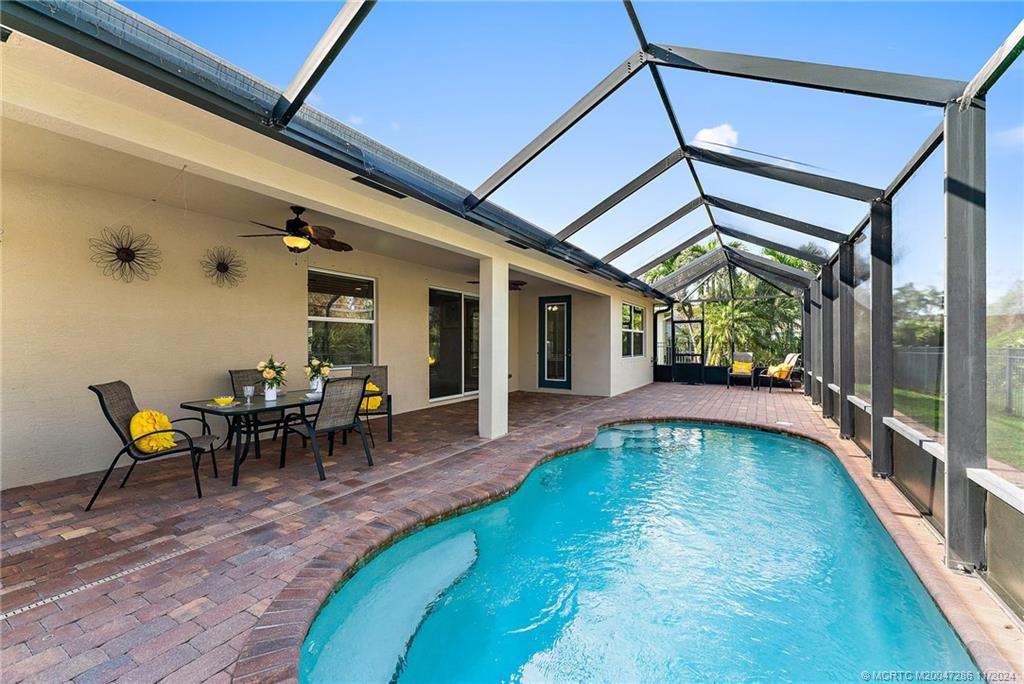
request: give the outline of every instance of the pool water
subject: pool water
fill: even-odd
[[[301,679],[310,682],[688,681],[695,680],[862,680],[863,672],[937,670],[978,673],[968,653],[835,457],[822,447],[785,436],[738,428],[671,423],[620,427],[602,431],[593,446],[538,467],[514,496],[410,535],[374,558],[331,598],[312,625],[302,652]]]

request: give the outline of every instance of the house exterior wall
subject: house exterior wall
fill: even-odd
[[[0,479],[4,488],[96,470],[106,467],[119,445],[86,386],[118,379],[128,381],[140,406],[182,417],[179,402],[230,392],[227,369],[251,367],[270,354],[289,363],[289,389],[305,386],[302,368],[306,359],[306,280],[309,267],[377,279],[377,362],[387,365],[397,413],[428,407],[428,288],[439,287],[476,293],[463,275],[364,252],[339,253],[316,249],[301,255],[288,255],[276,240],[239,242],[234,236],[250,231],[253,226],[112,193],[61,184],[20,174],[2,174],[4,239],[0,257],[2,268],[2,403],[0,407]],[[121,220],[152,236],[162,253],[162,267],[152,280],[124,283],[105,276],[90,260],[89,240],[105,225],[119,226]],[[202,273],[198,262],[207,248],[222,243],[236,248],[247,263],[247,278],[236,288],[216,288]],[[510,348],[517,348],[516,315],[510,317]]]
[[[95,189],[89,177],[70,185],[57,185],[38,176],[4,173],[2,181],[4,239],[2,249],[2,394],[0,398],[0,486],[5,488],[104,468],[117,446],[86,385],[122,377],[131,383],[140,405],[180,416],[179,402],[225,392],[228,368],[247,366],[271,353],[291,364],[293,383],[299,382],[306,349],[306,265],[378,279],[378,363],[389,364],[399,412],[427,406],[427,289],[431,286],[474,292],[470,277],[366,253],[332,254],[315,250],[299,258],[285,257],[273,246],[245,248],[249,276],[239,289],[218,289],[204,279],[197,263],[205,249],[252,229],[249,225],[206,216],[154,204],[140,212],[140,199]],[[649,360],[620,358],[619,307],[626,290],[537,251],[513,248],[500,236],[411,198],[398,200],[355,183],[347,171],[17,34],[5,43],[2,88],[4,118],[112,150],[261,195],[285,206],[297,203],[334,217],[477,259],[505,259],[516,272],[537,276],[537,288],[509,295],[509,389],[536,389],[537,302],[542,282],[551,284],[550,294],[573,293],[573,392],[602,395],[620,392],[651,380]],[[89,258],[88,240],[101,226],[129,222],[155,237],[165,257],[162,269],[152,281],[125,284],[103,277]],[[630,298],[650,309],[651,301],[631,293]]]

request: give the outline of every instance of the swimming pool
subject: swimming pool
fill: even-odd
[[[663,423],[604,429],[591,447],[539,466],[513,496],[413,534],[384,551],[353,576],[326,604],[307,634],[300,665],[301,680],[310,682],[427,681],[464,682],[531,681],[850,680],[878,670],[978,672],[968,653],[835,457],[818,445],[773,433],[721,426]]]

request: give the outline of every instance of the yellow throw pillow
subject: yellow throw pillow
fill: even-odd
[[[751,362],[735,362],[732,364],[732,368],[731,372],[734,374],[751,374],[753,365]]]
[[[379,396],[369,397],[363,399],[360,408],[361,411],[372,411],[378,409],[382,403],[383,397]],[[380,391],[380,388],[371,382],[368,382],[366,386],[366,391]]]
[[[775,365],[770,365],[768,369],[767,374],[772,377],[777,377],[777,374],[784,364],[773,364]]]
[[[133,416],[130,423],[131,437],[134,439],[155,431],[171,429],[172,425],[167,415],[158,411],[144,408]],[[172,433],[161,433],[140,439],[134,444],[137,449],[145,453],[154,453],[166,450],[176,446]]]
[[[771,374],[775,378],[782,380],[787,380],[793,368],[792,364],[784,364],[779,364]]]

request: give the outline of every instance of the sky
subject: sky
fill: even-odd
[[[380,1],[312,94],[307,102],[472,190],[639,47],[620,2],[442,2]],[[636,7],[651,42],[965,80],[969,80],[1024,16],[1023,3],[959,3],[639,2]],[[885,187],[941,119],[941,109],[662,68],[663,76],[686,139],[724,152],[723,144],[784,158],[792,167],[880,187]],[[490,198],[553,234],[677,146],[650,75],[638,74]],[[341,2],[155,2],[126,2],[132,9],[279,88],[286,86],[339,8]],[[987,126],[989,254],[989,300],[994,300],[1024,274],[1024,62],[1019,61],[989,95]],[[942,162],[935,158],[894,201],[895,284],[943,285]],[[700,164],[697,170],[706,192],[847,232],[867,213],[865,204]],[[685,163],[678,165],[570,239],[599,258],[698,195]],[[697,210],[613,263],[629,272],[707,225],[706,213]],[[754,220],[715,210],[717,222],[795,246],[807,238]]]

